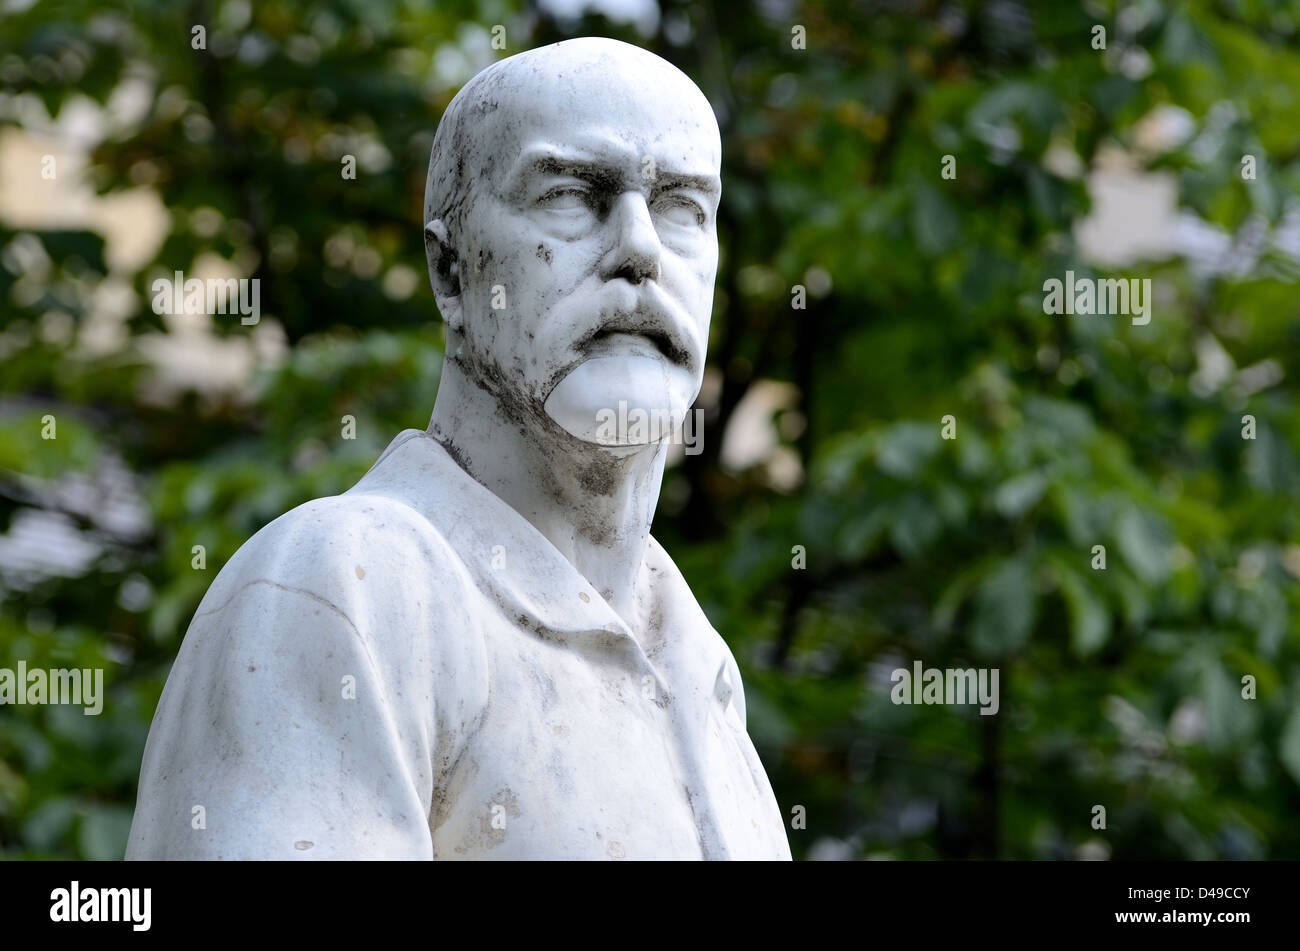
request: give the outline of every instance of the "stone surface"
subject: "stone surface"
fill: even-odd
[[[440,123],[431,157],[425,216],[431,280],[447,331],[447,357],[429,429],[401,433],[364,478],[344,495],[308,502],[265,527],[224,566],[198,609],[167,683],[147,743],[127,858],[790,858],[781,812],[746,730],[744,694],[733,655],[705,617],[673,562],[649,534],[668,446],[662,432],[611,431],[602,422],[622,406],[680,424],[701,384],[717,257],[720,139],[712,110],[693,82],[661,58],[614,40],[580,38],[515,56],[487,68],[462,89]]]

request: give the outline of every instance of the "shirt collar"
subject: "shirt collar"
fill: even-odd
[[[442,445],[425,431],[407,430],[398,435],[351,492],[392,496],[416,510],[437,529],[462,561],[481,590],[491,595],[517,624],[544,638],[617,646],[628,649],[661,680],[655,662],[665,645],[660,643],[641,644],[626,623],[570,562],[524,517],[462,469]],[[675,631],[682,625],[710,626],[676,566],[657,542],[650,536],[640,570],[637,596],[642,630]]]

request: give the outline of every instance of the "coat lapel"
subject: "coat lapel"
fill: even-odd
[[[475,582],[519,627],[547,640],[625,651],[638,666],[644,666],[664,687],[662,676],[625,622],[549,540],[521,515],[464,471],[438,442],[423,431],[407,430],[396,437],[370,470],[349,492],[391,496],[414,508],[434,526],[462,560]],[[664,581],[685,583],[657,543],[650,539],[639,582],[644,615],[662,608]],[[670,572],[676,579],[662,577]]]

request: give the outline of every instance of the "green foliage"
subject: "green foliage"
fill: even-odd
[[[428,424],[443,352],[420,239],[425,165],[437,118],[466,75],[493,58],[571,35],[602,33],[641,43],[682,66],[716,103],[724,135],[722,256],[709,358],[719,386],[702,453],[668,471],[655,530],[743,667],[751,728],[784,812],[806,805],[808,830],[789,832],[795,853],[908,858],[1300,858],[1300,407],[1300,309],[1295,258],[1267,248],[1240,269],[1203,270],[1173,251],[1109,275],[1083,259],[1077,227],[1092,211],[1087,183],[1060,155],[1094,170],[1115,147],[1173,182],[1179,209],[1219,228],[1236,254],[1300,213],[1299,13],[1293,3],[1026,4],[955,3],[924,19],[866,5],[799,4],[809,49],[792,49],[789,24],[764,5],[665,5],[652,36],[594,15],[568,24],[520,3],[137,2],[114,8],[70,0],[29,5],[0,19],[0,144],[67,112],[80,96],[106,107],[132,85],[145,91],[141,110],[114,110],[89,165],[99,195],[154,193],[168,217],[165,237],[143,263],[124,264],[92,226],[0,224],[0,530],[42,512],[94,543],[87,559],[54,576],[15,572],[0,579],[0,666],[105,667],[104,715],[59,706],[0,708],[0,857],[118,858],[125,844],[143,744],[168,668],[198,602],[223,562],[254,532],[301,501],[346,490],[399,430]],[[262,279],[262,325],[216,317],[211,344],[263,340],[255,374],[234,388],[177,387],[160,377],[151,347],[179,331],[151,311],[151,281],[208,255]],[[772,482],[763,464],[739,471],[723,464],[722,434],[758,381],[793,383],[799,401],[773,415],[781,448],[804,475],[793,490]],[[1081,276],[1152,277],[1157,296],[1152,322],[1044,315],[1042,283],[1071,269]],[[928,667],[998,667],[1001,711],[891,703],[889,672],[919,659]],[[147,511],[134,523],[55,491],[77,475],[94,485],[114,463]],[[1181,107],[1194,130],[1178,144],[1152,150],[1142,124],[1155,108]],[[112,287],[133,292],[119,344],[88,348]],[[1216,382],[1204,370],[1216,345],[1233,368]],[[5,189],[49,187],[36,170]],[[207,23],[207,50],[190,47],[194,23]],[[1091,48],[1093,23],[1107,26],[1108,50]],[[790,309],[793,285],[808,287],[808,309]],[[490,48],[492,25],[506,26],[507,50]],[[1093,804],[1107,806],[1107,829],[1091,828]],[[57,440],[40,438],[45,414],[57,417]],[[1242,180],[1244,154],[1258,158],[1258,178]],[[344,155],[357,156],[357,180],[339,174]],[[356,439],[341,439],[342,417],[355,417]],[[942,156],[955,157],[956,178],[940,177]],[[1255,417],[1256,439],[1242,439],[1243,415]]]

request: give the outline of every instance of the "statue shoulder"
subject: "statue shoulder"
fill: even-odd
[[[464,568],[434,527],[397,499],[352,493],[299,505],[258,532],[224,566],[195,614],[164,688],[146,746],[128,858],[296,858],[304,840],[318,858],[428,858],[433,856],[427,821],[437,778],[435,764],[451,757],[486,705],[487,672],[484,647],[457,587]],[[195,835],[189,823],[193,803],[202,803],[214,818],[227,817],[204,836]]]
[[[384,669],[461,670],[481,666],[482,647],[468,592],[473,583],[464,563],[433,524],[402,501],[383,495],[347,493],[306,502],[270,523],[245,543],[221,570],[199,606],[185,638],[185,649],[204,654],[223,643],[269,646],[316,637],[320,617],[353,632],[363,649]]]
[[[355,581],[401,585],[411,594],[424,581],[437,577],[442,585],[455,584],[464,569],[462,561],[435,526],[404,502],[384,495],[347,493],[308,501],[272,521],[250,538],[220,571],[209,592],[204,608],[242,586],[260,580],[284,586],[300,587],[323,595]]]

